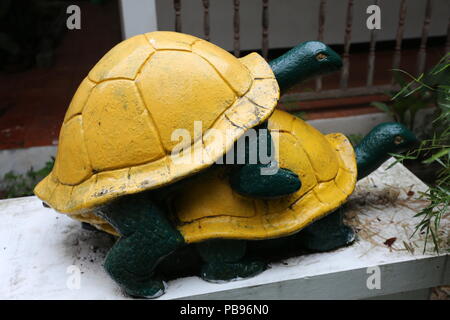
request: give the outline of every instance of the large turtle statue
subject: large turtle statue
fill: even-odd
[[[105,270],[130,296],[155,297],[164,293],[165,285],[154,271],[163,258],[189,243],[197,243],[198,251],[205,261],[202,277],[213,282],[254,275],[264,270],[265,264],[259,261],[244,260],[247,239],[266,239],[291,235],[338,207],[353,190],[357,173],[360,178],[375,169],[389,153],[408,146],[414,139],[413,135],[399,125],[387,124],[365,138],[356,152],[358,167],[356,171],[353,150],[342,135],[325,137],[301,121],[277,111],[267,123],[277,103],[279,92],[306,78],[338,70],[342,65],[339,56],[327,46],[319,42],[304,42],[269,64],[256,53],[237,59],[217,46],[193,36],[171,32],[152,32],[123,41],[106,54],[94,67],[80,85],[72,100],[62,125],[58,150],[53,171],[34,188],[36,195],[55,210],[96,226],[120,237],[108,254],[105,263]],[[212,165],[224,156],[247,131],[254,127],[264,128],[268,126],[270,131],[257,137],[271,144],[270,130],[281,132],[278,163],[282,166],[274,174],[262,175],[261,170],[273,164],[260,162],[235,165]],[[347,244],[353,236],[347,227],[337,245]],[[176,133],[180,128],[189,133],[189,139],[179,142]],[[215,139],[214,131],[222,132],[224,139]],[[342,230],[332,222],[327,228]],[[187,155],[190,161],[177,161]],[[320,234],[320,230],[312,230],[310,234]]]

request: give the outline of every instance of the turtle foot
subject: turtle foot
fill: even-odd
[[[260,261],[253,261],[249,262],[240,262],[226,263],[222,262],[214,263],[208,263],[203,266],[201,272],[201,277],[206,281],[216,283],[220,283],[224,282],[240,280],[251,277],[255,276],[263,271],[267,268],[266,264]]]
[[[303,248],[311,251],[320,252],[328,251],[336,249],[341,247],[346,246],[354,242],[356,238],[356,235],[354,231],[351,227],[345,225],[341,225],[337,229],[327,233],[315,233],[314,235],[308,234],[304,234],[301,238],[301,243]]]
[[[147,281],[138,283],[130,284],[124,287],[124,291],[130,296],[134,297],[151,299],[156,298],[164,294],[166,289],[166,284],[160,280],[152,279]]]

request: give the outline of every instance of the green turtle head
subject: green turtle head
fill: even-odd
[[[343,64],[340,56],[332,49],[327,45],[319,41],[308,41],[299,45],[297,48],[301,53],[302,51],[301,63],[305,63],[310,64],[312,69],[316,71],[313,75],[321,75],[337,71],[341,68]]]
[[[406,127],[402,124],[395,122],[386,122],[378,125],[372,129],[368,136],[372,139],[375,139],[377,143],[381,144],[381,147],[385,150],[390,153],[400,153],[406,151],[415,146],[418,142],[418,140],[414,134]]]
[[[307,41],[298,45],[283,55],[269,63],[273,71],[282,91],[286,90],[293,85],[313,77],[330,73],[339,70],[342,66],[342,61],[339,55],[332,49],[330,47],[319,41]]]
[[[385,161],[389,158],[391,154],[404,152],[416,146],[419,142],[415,135],[410,130],[400,123],[394,122],[387,122],[378,125],[371,130],[358,145],[355,149],[358,169],[358,180],[366,176],[375,170]]]

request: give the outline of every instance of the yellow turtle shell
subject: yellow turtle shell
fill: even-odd
[[[279,150],[277,156],[280,167],[289,169],[298,174],[302,182],[301,189],[291,195],[275,199],[261,200],[244,197],[234,192],[230,187],[227,174],[228,166],[217,166],[203,172],[189,181],[186,181],[172,198],[172,220],[185,239],[189,243],[218,238],[233,239],[247,239],[252,240],[274,238],[288,235],[298,231],[342,205],[355,188],[357,173],[356,161],[353,147],[345,136],[339,133],[324,135],[304,121],[285,112],[276,110],[269,119],[269,129],[278,142]],[[75,216],[79,220],[91,223],[112,234],[117,234],[112,227],[92,213]]]
[[[60,133],[58,150],[53,171],[35,187],[35,194],[57,211],[65,213],[79,213],[86,212],[119,196],[162,187],[209,166],[225,153],[245,131],[265,121],[273,111],[279,97],[279,88],[271,68],[262,57],[253,52],[239,60],[216,45],[190,35],[173,32],[152,32],[127,39],[110,50],[93,68],[79,86],[67,111]],[[193,161],[174,161],[172,155],[180,150],[185,155],[191,155]],[[179,137],[172,137],[176,129],[184,129],[189,135],[189,139],[179,141]],[[219,141],[210,133],[212,128],[226,133],[224,141]]]

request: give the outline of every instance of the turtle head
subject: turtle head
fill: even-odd
[[[372,139],[378,140],[377,142],[386,150],[390,153],[400,153],[406,151],[418,144],[418,140],[414,134],[406,127],[402,124],[395,122],[387,122],[378,125],[372,129],[370,133],[366,136]]]
[[[355,149],[358,169],[358,180],[366,176],[375,170],[394,153],[402,153],[416,146],[419,142],[415,135],[406,127],[402,124],[395,122],[388,122],[377,125],[369,132]]]
[[[273,71],[282,91],[286,90],[292,86],[307,79],[337,71],[342,67],[342,62],[341,58],[333,49],[321,42],[317,41],[307,41],[298,45],[283,55],[269,63]]]
[[[313,71],[313,76],[327,74],[332,72],[337,71],[341,68],[343,64],[340,56],[332,49],[327,45],[319,41],[309,41],[302,43],[296,47],[302,55],[301,59],[301,63],[307,63]]]

